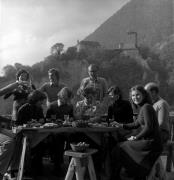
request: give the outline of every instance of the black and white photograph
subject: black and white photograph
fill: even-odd
[[[144,180],[174,180],[174,175],[174,0],[0,0],[0,180]]]

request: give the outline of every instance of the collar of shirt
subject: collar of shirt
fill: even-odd
[[[98,82],[98,77],[94,78],[96,79],[90,77],[90,81],[94,82],[94,83]]]
[[[161,99],[160,95],[157,99],[156,97],[156,100],[152,102],[153,105],[160,100],[161,100]]]

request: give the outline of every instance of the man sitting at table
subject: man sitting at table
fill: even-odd
[[[16,125],[21,125],[26,124],[35,120],[36,123],[41,122],[39,123],[44,123],[44,118],[43,109],[42,107],[46,101],[46,95],[42,92],[38,90],[34,90],[33,92],[29,94],[28,99],[28,103],[27,103],[20,107],[17,114],[17,118]],[[43,167],[42,160],[44,153],[43,148],[44,150],[44,144],[43,142],[39,142],[36,146],[31,148],[31,153],[32,159],[31,157],[32,170],[32,175],[42,174]],[[33,139],[34,141],[34,138]]]
[[[74,115],[73,114],[73,107],[71,103],[72,95],[73,97],[72,91],[67,87],[65,87],[61,89],[57,95],[58,96],[58,100],[51,103],[47,110],[46,117],[47,119],[51,119],[53,122],[57,120],[64,122],[65,118],[65,116],[69,116],[69,120],[70,118],[72,120]],[[51,141],[50,148],[50,152],[54,162],[54,169],[53,173],[56,175],[61,176],[63,172],[61,166],[61,165],[63,162],[64,146],[66,139],[65,135],[63,133],[59,134],[52,134],[51,138],[50,138],[52,142]]]
[[[85,98],[81,101],[77,102],[75,110],[75,118],[93,123],[100,122],[100,117],[103,113],[101,110],[101,105],[100,103],[96,101],[96,91],[91,87],[87,87],[80,91],[81,95]],[[101,148],[91,137],[89,138],[86,134],[82,133],[77,133],[72,136],[71,137],[71,141],[78,142],[83,142],[83,141],[91,145],[89,146],[96,149],[98,149],[98,152],[93,156],[95,169],[98,173],[99,176],[99,171],[101,171],[101,161],[102,153]]]
[[[87,120],[91,122],[96,122],[100,120],[100,115],[104,113],[101,110],[101,104],[97,101],[96,100],[96,91],[91,87],[87,87],[85,88],[79,92],[83,97],[84,99],[82,101],[78,101],[76,105],[75,111],[75,115],[76,119],[78,119]]]
[[[129,123],[133,122],[133,110],[131,106],[131,104],[128,100],[124,100],[123,97],[121,89],[117,86],[116,87],[115,85],[110,88],[109,87],[108,93],[110,97],[111,95],[113,102],[109,107],[108,110],[108,116],[107,118],[108,120],[113,118],[114,120],[120,123]]]
[[[70,118],[73,118],[73,107],[71,103],[72,95],[73,97],[72,91],[67,87],[65,87],[63,88],[58,92],[57,96],[57,98],[58,96],[57,101],[52,102],[49,106],[47,110],[46,117],[48,119],[54,120],[58,119],[59,120],[64,121],[64,117],[65,115],[69,115]]]

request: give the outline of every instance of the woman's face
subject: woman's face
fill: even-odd
[[[26,73],[22,73],[19,77],[19,81],[27,81],[28,79],[28,74]]]
[[[141,92],[137,90],[133,90],[131,93],[131,97],[134,104],[139,105],[141,102],[142,104],[143,98],[143,96]]]

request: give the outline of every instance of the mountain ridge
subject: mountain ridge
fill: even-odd
[[[85,40],[93,41],[97,41],[103,46],[107,48],[117,48],[119,43],[123,43],[134,42],[134,38],[126,33],[129,31],[134,31],[138,33],[138,43],[145,43],[151,46],[163,40],[170,35],[174,33],[174,0],[131,0],[104,22],[92,33],[87,36]]]

